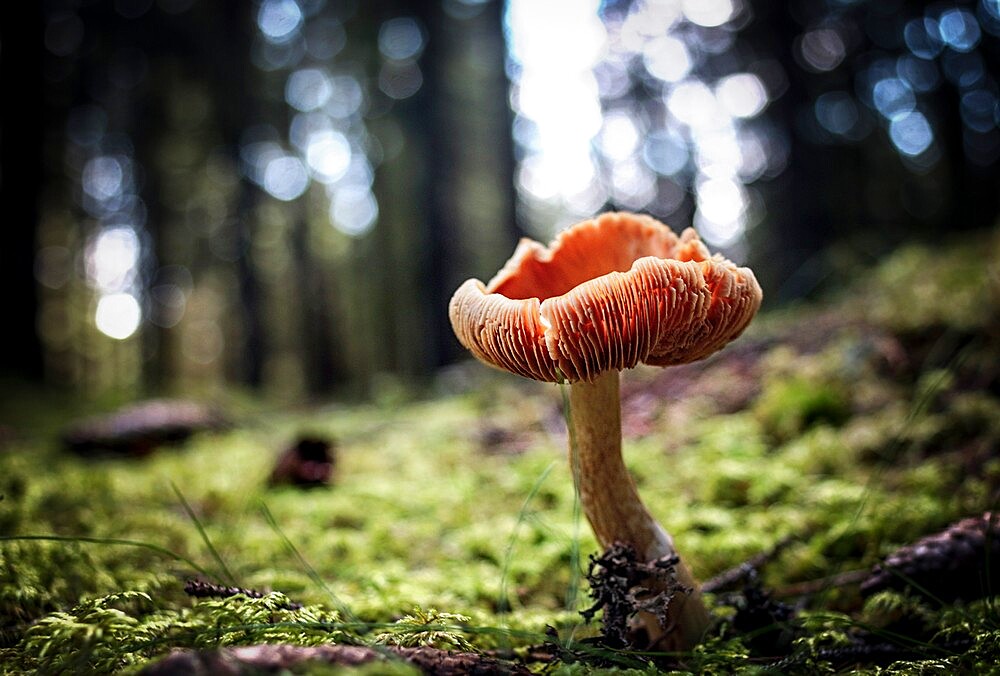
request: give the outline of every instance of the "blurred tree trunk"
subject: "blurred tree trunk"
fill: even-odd
[[[222,3],[221,16],[214,38],[203,43],[210,52],[204,56],[212,69],[211,81],[219,93],[217,116],[235,172],[240,172],[240,151],[242,131],[255,121],[257,105],[249,55],[253,28],[251,7],[242,3]],[[256,389],[263,384],[265,356],[268,348],[262,312],[262,287],[252,259],[256,211],[261,192],[248,178],[241,178],[234,207],[238,255],[237,266],[240,316],[243,336],[235,376],[236,381]],[[225,39],[225,45],[218,45],[214,39]]]
[[[946,232],[990,228],[995,226],[1000,202],[997,189],[1000,184],[1000,162],[989,166],[975,165],[968,157],[965,135],[971,133],[961,118],[961,93],[951,91],[944,98],[944,105],[939,106],[940,144],[948,151],[942,159],[945,175],[939,179],[942,183],[946,183],[950,192],[945,199],[950,208],[942,211],[934,227],[935,235]],[[985,134],[980,142],[987,142]]]
[[[146,210],[146,221],[145,226],[152,248],[142,266],[147,298],[146,307],[156,313],[156,306],[149,297],[156,272],[162,260],[169,260],[170,254],[166,229],[167,209],[163,202],[162,192],[161,171],[156,155],[166,125],[163,113],[163,98],[173,94],[170,81],[154,76],[155,84],[147,96],[132,99],[140,106],[134,119],[135,160],[143,169],[144,178],[142,192]],[[159,326],[151,313],[147,317],[150,321],[142,328],[143,384],[146,389],[154,392],[162,389],[168,384],[170,377],[169,359],[170,331]],[[151,75],[157,75],[155,57],[150,55]],[[141,22],[144,27],[149,22]]]
[[[303,202],[289,206],[295,213],[291,232],[298,297],[301,359],[307,391],[313,395],[329,394],[343,378],[343,368],[334,357],[334,338],[331,328],[332,309],[331,305],[332,293],[320,264],[313,252],[309,218],[303,212],[306,206]]]
[[[261,313],[261,286],[251,257],[255,228],[254,222],[256,205],[259,199],[259,190],[247,180],[241,180],[239,186],[236,207],[236,221],[238,257],[237,266],[239,285],[239,301],[243,339],[235,377],[236,381],[255,389],[263,385],[263,369],[266,346],[265,331]],[[238,156],[239,144],[233,146],[233,150]]]
[[[147,295],[158,271],[162,266],[177,265],[199,275],[211,271],[219,264],[215,257],[194,251],[189,240],[199,236],[184,221],[201,196],[198,181],[204,177],[193,165],[180,174],[169,162],[170,149],[180,144],[198,143],[194,149],[204,165],[212,153],[212,144],[223,138],[234,170],[238,171],[240,135],[247,123],[246,116],[255,109],[248,71],[252,10],[229,3],[219,5],[199,3],[183,14],[129,22],[127,37],[119,40],[144,51],[149,63],[144,95],[133,97],[141,106],[129,126],[135,141],[136,159],[144,171],[143,195],[147,210],[146,228],[153,246],[144,267]],[[238,364],[228,372],[238,382],[255,386],[261,383],[262,332],[259,309],[256,273],[248,258],[253,237],[251,230],[256,187],[242,180],[229,210],[238,214],[235,225],[237,243],[236,276],[242,303],[232,303],[242,319],[240,328],[227,334],[243,338],[226,345],[239,353],[219,356],[223,364]],[[183,324],[166,327],[151,313],[143,330],[144,378],[147,389],[158,391],[171,386],[183,364],[181,332]],[[184,116],[189,97],[202,90],[222,93],[209,103],[215,116],[192,127]],[[147,305],[154,314],[161,307],[150,298]],[[229,306],[232,299],[224,299],[220,311]]]
[[[38,295],[34,273],[36,230],[38,226],[40,190],[43,186],[43,164],[44,124],[48,116],[45,107],[45,80],[42,70],[44,22],[41,4],[26,4],[6,2],[0,10],[0,37],[3,46],[0,55],[0,77],[5,85],[0,110],[0,150],[2,157],[0,169],[0,210],[4,227],[0,228],[0,283],[7,292],[4,314],[4,347],[0,354],[0,375],[12,375],[32,379],[41,379],[43,375],[42,346],[38,335],[36,314]]]
[[[764,272],[761,281],[765,288],[774,290],[775,299],[779,301],[801,296],[814,288],[821,273],[813,257],[830,241],[831,215],[825,207],[821,188],[827,184],[831,168],[828,150],[788,139],[791,145],[788,168],[768,186],[768,226],[757,230],[754,243],[758,259],[772,264],[756,266]],[[744,31],[743,35],[761,54],[774,55],[780,64],[787,86],[781,97],[771,104],[772,113],[781,121],[781,129],[794,129],[809,99],[809,77],[797,63],[793,51],[802,28],[788,11],[785,0],[760,0],[754,4],[754,20]]]
[[[453,361],[462,351],[453,336],[446,309],[452,293],[467,276],[491,276],[511,251],[522,230],[517,226],[513,183],[514,161],[502,25],[503,2],[496,0],[485,5],[478,14],[463,18],[447,15],[440,2],[422,0],[405,5],[426,27],[429,38],[420,64],[424,77],[422,91],[399,107],[408,142],[418,145],[423,160],[419,175],[420,210],[424,215],[423,237],[414,253],[419,256],[422,303],[426,315],[422,318],[423,338],[417,344],[403,343],[409,349],[424,350],[416,355],[418,372],[424,374]]]

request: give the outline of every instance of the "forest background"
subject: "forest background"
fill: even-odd
[[[335,394],[361,398],[398,385],[420,384],[462,355],[447,323],[447,298],[464,278],[489,279],[524,235],[547,241],[563,226],[609,208],[649,212],[677,230],[694,224],[712,249],[756,270],[769,308],[812,296],[909,240],[933,241],[993,225],[998,207],[1000,4],[992,0],[934,3],[776,0],[549,2],[472,0],[339,2],[308,0],[214,3],[197,0],[49,0],[2,9],[2,210],[0,282],[8,290],[0,373],[83,394],[217,393],[233,385],[289,401]]]

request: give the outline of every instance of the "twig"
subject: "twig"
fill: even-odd
[[[771,549],[758,553],[743,563],[722,572],[702,584],[702,591],[709,593],[715,593],[735,587],[751,576],[752,572],[758,570],[772,560],[796,539],[790,535],[778,541]]]
[[[859,584],[870,575],[870,569],[859,569],[846,571],[823,578],[796,583],[774,590],[772,595],[778,598],[784,598],[805,596],[822,592],[832,588],[846,587]]]
[[[185,582],[184,591],[190,596],[198,598],[227,598],[238,595],[243,595],[249,598],[263,598],[265,594],[257,590],[237,587],[220,585],[194,579],[190,579]],[[302,604],[295,602],[288,602],[279,607],[290,610],[297,610],[302,608]]]

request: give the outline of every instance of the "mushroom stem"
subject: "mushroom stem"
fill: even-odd
[[[672,539],[645,507],[621,455],[621,415],[618,370],[609,370],[590,383],[584,381],[572,382],[570,388],[570,462],[583,509],[601,546],[606,548],[618,542],[633,547],[639,557],[648,562],[663,557],[678,556]],[[699,587],[684,562],[679,560],[675,569],[677,584],[692,591],[688,594],[678,593],[670,604],[667,625],[663,628],[652,614],[640,613],[639,622],[647,631],[651,646],[664,650],[688,650],[699,642],[710,621]]]

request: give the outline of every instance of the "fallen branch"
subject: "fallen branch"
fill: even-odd
[[[770,549],[755,555],[746,561],[715,576],[702,584],[702,591],[708,593],[716,593],[734,588],[747,580],[758,570],[772,560],[796,539],[790,535],[780,540]]]
[[[812,595],[826,591],[830,589],[858,585],[870,575],[870,569],[860,569],[847,571],[822,578],[795,583],[774,590],[773,595],[778,598],[792,598]]]

